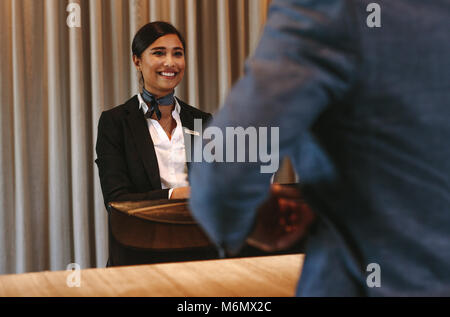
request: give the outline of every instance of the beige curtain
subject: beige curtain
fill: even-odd
[[[185,78],[177,90],[177,96],[202,110],[213,112],[217,110],[231,86],[242,75],[244,60],[253,50],[258,40],[270,0],[85,0],[77,1],[55,0],[0,0],[0,7],[0,149],[0,274],[47,270],[63,270],[69,263],[76,262],[83,268],[105,266],[107,259],[107,220],[96,167],[94,163],[97,122],[102,111],[124,102],[139,91],[138,79],[131,61],[131,41],[138,28],[149,21],[160,20],[170,21],[184,34],[187,44],[187,66]],[[82,27],[69,28],[66,20],[69,14],[66,10],[70,2],[79,3]]]

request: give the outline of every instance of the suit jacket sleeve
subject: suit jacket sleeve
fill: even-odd
[[[226,134],[226,127],[279,127],[279,142],[274,142],[271,147],[272,154],[279,148],[277,159],[286,156],[294,157],[298,154],[301,140],[311,140],[309,130],[318,117],[332,104],[338,104],[349,90],[354,79],[355,59],[353,32],[357,28],[348,1],[341,0],[321,1],[274,0],[269,10],[268,20],[260,42],[253,57],[247,61],[245,75],[233,88],[224,105],[210,125],[219,128],[224,136],[224,140],[230,136]],[[271,173],[261,173],[261,163],[202,162],[198,163],[193,162],[190,178],[192,189],[190,207],[193,215],[217,246],[235,254],[243,244],[253,225],[257,207],[268,195]]]
[[[135,187],[131,181],[128,174],[127,165],[125,158],[123,142],[122,129],[119,123],[115,121],[111,113],[103,112],[99,120],[97,142],[96,147],[97,157],[96,161],[99,171],[100,181],[104,198],[105,206],[110,202],[115,201],[133,201],[159,199],[167,199],[168,195],[169,189],[159,189],[146,192],[139,192]]]

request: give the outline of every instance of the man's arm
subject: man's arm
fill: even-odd
[[[278,160],[287,155],[297,160],[301,140],[312,140],[309,129],[323,111],[333,104],[338,104],[352,84],[355,67],[354,51],[352,47],[354,41],[350,36],[349,30],[353,30],[352,12],[345,0],[316,1],[274,0],[270,8],[268,20],[263,34],[254,56],[246,63],[246,74],[235,86],[226,101],[224,106],[212,122],[210,126],[218,127],[227,139],[226,127],[268,127],[279,127],[279,142],[272,144],[271,150],[275,151],[279,145]],[[271,174],[260,173],[260,163],[203,162],[193,164],[190,180],[192,188],[190,205],[193,215],[217,245],[231,253],[236,253],[243,244],[253,227],[257,208],[268,195]],[[229,149],[223,147],[224,153]]]

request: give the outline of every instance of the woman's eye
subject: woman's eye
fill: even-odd
[[[165,54],[161,51],[156,51],[152,53],[154,54],[152,55],[161,56]]]
[[[182,57],[183,56],[183,52],[175,52],[175,54],[174,55],[178,57]]]

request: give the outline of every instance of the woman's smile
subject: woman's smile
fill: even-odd
[[[159,75],[165,78],[170,80],[175,78],[177,76],[178,72],[172,71],[164,71],[162,72],[158,72]]]

